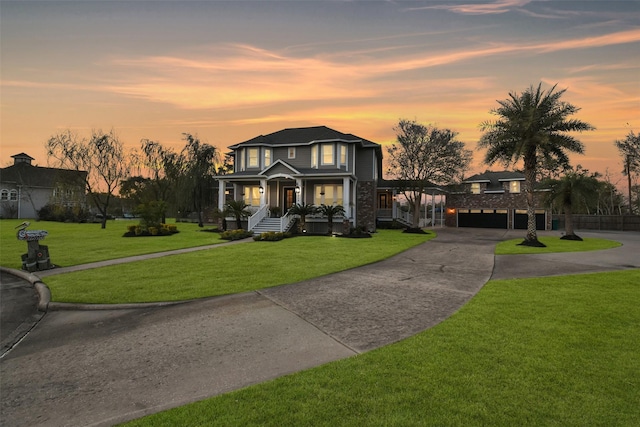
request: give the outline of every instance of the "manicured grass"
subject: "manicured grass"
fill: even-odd
[[[495,250],[495,255],[526,254],[554,253],[561,252],[571,252],[590,251],[608,249],[621,246],[621,243],[605,239],[593,238],[583,238],[584,241],[562,240],[558,237],[552,237],[548,236],[540,237],[539,235],[538,240],[546,245],[546,247],[534,247],[517,245],[524,240],[521,238],[509,240],[498,243]]]
[[[105,229],[101,229],[99,224],[90,223],[78,224],[31,220],[30,230],[46,230],[50,234],[40,243],[48,246],[52,263],[61,266],[69,266],[148,253],[220,243],[225,242],[219,239],[219,233],[200,232],[197,224],[187,223],[177,223],[173,220],[168,220],[169,223],[177,225],[179,233],[170,236],[125,238],[121,236],[127,231],[127,225],[138,224],[137,220],[116,221],[109,220]],[[27,251],[27,243],[16,238],[15,226],[24,221],[2,219],[0,223],[0,266],[21,269],[21,255]]]
[[[52,293],[52,300],[58,302],[93,303],[122,303],[184,300],[243,292],[309,279],[382,260],[436,236],[433,232],[424,235],[403,233],[398,230],[381,230],[370,238],[358,239],[318,236],[304,236],[287,239],[277,242],[256,242],[250,239],[244,243],[185,254],[47,277],[45,281]]]
[[[640,309],[640,269],[618,272],[489,282],[477,296],[452,317],[436,327],[404,341],[370,352],[131,422],[127,426],[243,426],[247,425],[282,426],[312,425],[317,426],[485,426],[546,425],[569,426],[640,426]]]

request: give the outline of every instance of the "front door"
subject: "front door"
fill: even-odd
[[[283,212],[283,216],[295,203],[295,189],[290,187],[288,188],[284,188]]]

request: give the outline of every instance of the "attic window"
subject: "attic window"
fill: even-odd
[[[480,183],[471,183],[471,193],[474,194],[480,194]]]
[[[521,185],[520,181],[510,181],[509,189],[510,193],[520,193],[521,191]]]

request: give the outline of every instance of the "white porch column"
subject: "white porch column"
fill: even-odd
[[[347,177],[343,177],[343,201],[345,212],[345,218],[352,218],[351,198],[350,183],[350,179]]]
[[[299,192],[294,190],[295,196],[295,203],[297,204],[301,204],[304,199],[303,196],[303,186],[302,179],[296,178],[296,187],[300,189],[300,191]]]
[[[262,188],[263,190],[260,194],[260,207],[266,205],[267,189],[267,183],[266,179],[261,179],[259,184]]]
[[[222,211],[224,208],[225,201],[226,181],[222,180],[219,180],[219,187],[218,208]]]

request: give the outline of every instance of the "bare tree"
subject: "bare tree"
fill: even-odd
[[[629,132],[624,140],[616,140],[615,144],[623,158],[624,167],[623,174],[627,176],[628,186],[628,202],[629,214],[633,214],[632,189],[632,176],[637,177],[640,173],[640,134],[636,135],[633,131],[629,131]]]
[[[389,173],[397,178],[400,183],[400,188],[413,210],[413,227],[417,228],[419,223],[421,198],[429,186],[449,184],[455,181],[456,177],[468,168],[472,155],[471,150],[464,149],[464,143],[457,140],[457,133],[447,129],[442,129],[429,125],[423,125],[413,120],[401,119],[395,129],[398,141],[387,148],[389,156]]]
[[[57,166],[63,168],[86,172],[83,184],[88,195],[102,216],[101,228],[106,228],[109,205],[114,192],[118,188],[121,181],[128,175],[129,169],[128,159],[124,151],[123,144],[112,129],[108,134],[98,130],[93,130],[90,139],[80,137],[69,129],[50,138],[46,144],[48,159],[54,159]]]

